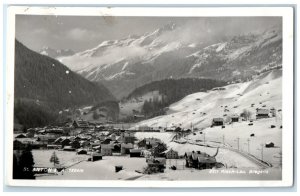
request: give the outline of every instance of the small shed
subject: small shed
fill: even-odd
[[[236,115],[232,115],[231,117],[231,121],[232,123],[235,122],[239,122],[239,116],[235,114]]]
[[[83,154],[87,154],[87,150],[83,149],[79,149],[77,150],[77,154],[80,154],[78,155]]]
[[[265,145],[266,148],[271,148],[275,147],[275,144],[272,142],[267,142]]]
[[[92,153],[91,156],[91,160],[93,161],[102,160],[102,154],[98,153]]]
[[[212,123],[213,126],[220,126],[224,125],[224,119],[222,118],[213,118]]]

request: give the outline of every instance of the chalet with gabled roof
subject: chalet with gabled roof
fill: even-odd
[[[270,116],[269,117],[270,112],[269,109],[267,109],[257,108],[256,111],[256,119],[269,118]]]
[[[222,118],[213,118],[212,122],[212,126],[223,126],[224,124],[224,119]]]

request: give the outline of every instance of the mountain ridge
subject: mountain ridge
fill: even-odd
[[[145,84],[150,81],[160,80],[172,77],[177,78],[189,77],[202,78],[219,79],[229,81],[248,79],[266,67],[278,66],[282,64],[282,33],[280,28],[274,27],[258,32],[250,32],[246,34],[237,35],[212,41],[189,42],[169,38],[174,35],[179,27],[170,24],[168,29],[161,28],[138,36],[129,36],[123,39],[104,41],[94,48],[66,57],[59,58],[60,61],[67,65],[71,69],[80,74],[89,80],[103,82],[112,92],[118,98],[125,96],[136,87]]]

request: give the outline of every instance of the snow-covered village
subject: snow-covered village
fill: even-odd
[[[193,180],[282,180],[282,136],[284,129],[282,125],[282,40],[281,19],[276,17],[236,18],[219,19],[215,18],[134,18],[123,17],[111,27],[102,19],[69,16],[16,16],[15,64],[15,82],[13,152],[13,179],[55,180],[164,180],[168,181]],[[31,30],[45,28],[46,32]],[[240,28],[243,23],[249,23],[247,27]],[[45,26],[43,17],[50,23]],[[29,43],[33,36],[37,39]],[[226,26],[231,24],[230,31]]]

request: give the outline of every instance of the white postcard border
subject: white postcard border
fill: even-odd
[[[145,8],[147,7],[124,8],[120,7],[116,8],[76,7],[32,7],[12,6],[8,8],[6,40],[7,45],[6,48],[7,53],[6,60],[6,98],[6,104],[5,119],[6,123],[5,132],[6,137],[5,144],[6,149],[5,151],[6,181],[7,185],[16,186],[51,187],[148,187],[242,187],[281,187],[292,186],[293,182],[293,150],[294,152],[293,140],[294,118],[293,113],[294,109],[293,100],[293,84],[294,80],[293,75],[294,63],[293,46],[294,40],[293,23],[293,7],[228,7],[208,8],[194,7],[188,8],[180,7],[164,8],[155,7]],[[282,161],[282,180],[278,181],[196,181],[126,181],[104,180],[12,180],[13,140],[13,116],[14,86],[14,52],[15,30],[15,14],[42,15],[75,15],[112,17],[117,16],[178,16],[182,17],[197,16],[209,16],[207,17],[219,16],[282,16],[283,24],[283,82],[282,86],[283,104],[282,108],[283,114],[283,129],[282,140],[282,152],[283,156]]]

